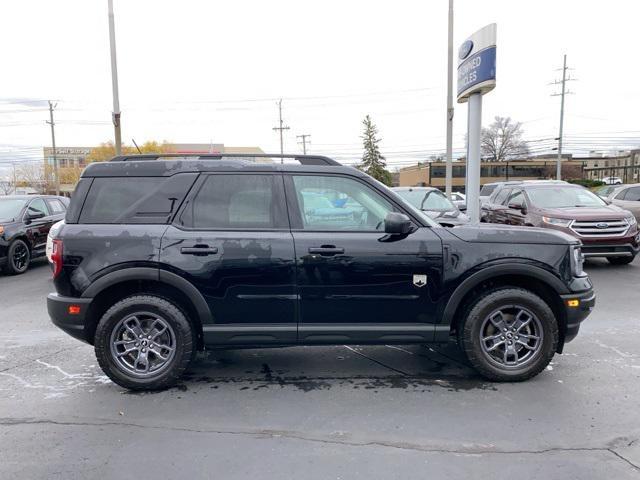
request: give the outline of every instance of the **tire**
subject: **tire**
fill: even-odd
[[[505,287],[483,293],[468,309],[462,325],[458,332],[459,337],[458,342],[473,367],[484,377],[492,381],[509,382],[523,381],[533,377],[545,369],[553,357],[557,347],[559,335],[557,322],[549,306],[540,297],[525,289],[513,287]],[[507,329],[499,329],[495,323]],[[519,329],[517,322],[524,323]]]
[[[632,263],[635,258],[635,254],[634,256],[620,257],[606,257],[607,260],[610,264],[615,265],[626,265]]]
[[[95,354],[101,368],[110,379],[122,387],[133,390],[156,390],[168,388],[176,384],[191,361],[196,347],[196,339],[195,332],[185,315],[176,305],[162,298],[151,295],[136,295],[121,300],[108,309],[99,322],[94,339]]]
[[[31,254],[29,247],[23,240],[17,239],[11,243],[7,251],[7,262],[5,268],[5,272],[10,275],[18,275],[26,272],[30,264]]]

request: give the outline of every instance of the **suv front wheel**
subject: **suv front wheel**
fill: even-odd
[[[95,353],[101,368],[116,384],[129,389],[151,390],[168,388],[177,382],[190,362],[195,345],[195,335],[190,323],[180,309],[170,302],[162,298],[150,295],[138,295],[125,298],[114,305],[103,315],[97,327],[95,337]]]
[[[495,381],[523,381],[540,373],[549,363],[555,353],[558,341],[558,326],[553,313],[545,301],[530,291],[519,288],[506,287],[486,292],[469,307],[467,316],[459,333],[459,343],[471,364],[486,378]]]

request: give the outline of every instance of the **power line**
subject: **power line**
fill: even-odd
[[[54,165],[54,171],[56,190],[56,195],[60,196],[60,189],[59,174],[57,154],[56,150],[55,135],[55,124],[53,114],[54,108],[58,105],[48,101],[49,107],[50,121],[46,122],[49,123],[51,127],[52,145],[52,149]]]
[[[279,116],[279,126],[277,127],[273,127],[274,132],[275,131],[279,131],[280,141],[280,153],[282,156],[283,152],[283,132],[284,130],[288,130],[291,128],[283,125],[282,112],[282,99],[280,99],[277,104],[278,104]],[[282,164],[284,159],[281,159]]]
[[[566,91],[566,82],[574,79],[567,79],[566,75],[568,67],[567,66],[567,57],[566,53],[563,57],[562,80],[552,82],[552,85],[561,85],[561,92],[552,94],[552,96],[561,96],[560,115],[560,121],[557,152],[556,179],[561,180],[562,143],[563,139],[564,108],[565,102],[565,95],[572,93]]]

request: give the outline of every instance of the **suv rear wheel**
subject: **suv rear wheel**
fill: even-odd
[[[97,327],[95,337],[95,353],[102,370],[116,383],[124,388],[150,390],[168,388],[176,383],[190,362],[195,345],[195,334],[190,323],[180,309],[170,302],[162,298],[149,295],[139,295],[126,298],[113,305],[102,317]]]
[[[484,294],[470,306],[463,326],[459,331],[459,343],[471,364],[486,378],[496,381],[522,381],[537,375],[548,365],[554,354],[558,343],[558,326],[553,313],[545,301],[526,289],[506,287],[490,291]]]

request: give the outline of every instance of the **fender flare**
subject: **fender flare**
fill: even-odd
[[[443,313],[442,324],[451,325],[456,311],[466,294],[482,282],[489,279],[505,275],[520,275],[538,280],[552,288],[558,295],[565,294],[570,292],[566,285],[556,276],[540,267],[528,264],[520,264],[513,263],[509,264],[500,264],[484,268],[465,279],[454,291],[447,302]]]
[[[135,280],[140,281],[154,281],[172,286],[183,293],[192,303],[198,315],[201,324],[213,323],[211,312],[206,301],[200,292],[192,284],[182,277],[172,272],[149,267],[130,267],[111,272],[101,277],[90,285],[81,295],[82,298],[93,298],[105,289],[122,282]]]

